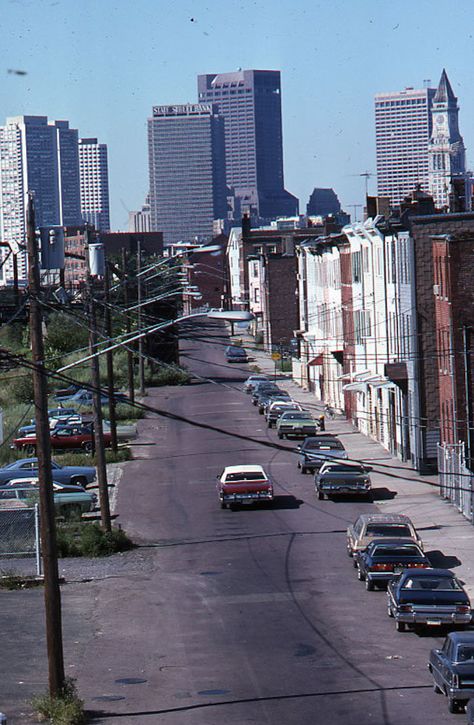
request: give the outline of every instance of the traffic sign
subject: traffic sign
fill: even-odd
[[[281,359],[281,354],[278,352],[273,352],[271,356],[272,358],[272,360],[277,361]]]

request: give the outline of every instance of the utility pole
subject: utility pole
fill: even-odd
[[[113,360],[113,353],[110,349],[106,354],[107,374],[108,387],[109,407],[110,430],[111,436],[111,449],[116,453],[118,449],[117,438],[116,407]],[[106,333],[109,344],[112,342],[113,331],[112,330],[112,318],[110,306],[110,270],[106,261],[105,270],[105,317]]]
[[[141,266],[141,240],[138,238],[137,245],[137,267],[138,295],[138,315],[137,319],[138,331],[141,331],[142,325],[142,310],[141,306],[142,298],[142,287]],[[144,340],[141,336],[138,341],[138,353],[139,383],[139,390],[142,397],[145,395],[145,385],[144,362],[144,353],[143,355]]]
[[[107,532],[111,531],[111,521],[106,467],[101,400],[102,396],[100,382],[99,358],[94,355],[97,345],[97,329],[96,308],[93,297],[93,281],[91,276],[89,230],[86,224],[85,229],[86,242],[87,284],[89,315],[89,353],[93,356],[90,363],[91,373],[91,381],[93,389],[93,427],[94,445],[97,467],[99,496],[102,528]]]
[[[134,375],[133,352],[130,348],[127,351],[128,375],[128,379],[129,399],[133,405],[134,402]],[[128,306],[128,285],[127,262],[127,253],[125,248],[122,248],[123,286],[124,284],[124,298],[125,310]],[[129,313],[126,311],[126,331],[128,336],[131,332],[131,325]]]
[[[44,363],[44,348],[42,330],[42,315],[39,301],[40,289],[39,259],[37,239],[35,233],[35,219],[32,195],[29,192],[27,206],[27,241],[30,306],[30,316],[29,320],[32,358],[34,364],[33,377],[39,488],[40,528],[44,575],[44,591],[49,692],[51,697],[56,697],[63,691],[65,682],[62,634],[61,607],[61,596],[59,582],[55,520],[55,512],[53,495],[47,383],[47,378]]]

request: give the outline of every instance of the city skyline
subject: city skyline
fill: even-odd
[[[112,228],[127,229],[128,211],[141,208],[148,190],[146,135],[144,131],[149,108],[156,103],[194,102],[196,76],[214,71],[248,68],[281,70],[285,185],[299,200],[303,210],[314,187],[334,187],[343,207],[352,213],[351,205],[364,203],[365,172],[375,175],[374,94],[411,87],[420,88],[429,77],[434,86],[445,66],[460,106],[460,123],[467,149],[467,167],[472,166],[472,134],[470,121],[474,111],[474,102],[466,60],[473,42],[470,30],[471,4],[461,0],[452,16],[438,21],[442,3],[421,1],[415,5],[404,0],[391,7],[367,0],[356,4],[341,0],[330,5],[302,3],[290,10],[279,4],[228,3],[224,8],[214,1],[198,11],[189,3],[179,3],[172,14],[149,0],[143,0],[134,16],[134,34],[129,33],[131,4],[124,2],[110,14],[111,3],[94,4],[88,1],[77,8],[62,0],[51,5],[23,0],[8,4],[3,14],[4,40],[0,53],[4,81],[0,93],[0,119],[16,115],[41,115],[68,120],[84,137],[97,136],[109,147]],[[239,26],[245,16],[247,23],[237,45],[228,41],[228,28]],[[375,176],[369,177],[369,192],[376,192]],[[24,77],[7,71],[16,69],[27,72]],[[78,41],[87,34],[87,45]],[[55,38],[54,47],[47,39]]]

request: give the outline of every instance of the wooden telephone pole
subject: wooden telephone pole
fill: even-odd
[[[55,698],[63,691],[65,683],[62,634],[61,603],[57,556],[57,549],[52,478],[50,435],[48,412],[48,401],[47,378],[44,362],[44,348],[42,330],[42,317],[39,299],[40,293],[40,279],[38,246],[35,231],[35,220],[32,194],[28,194],[27,219],[27,241],[30,308],[30,334],[33,364],[33,377],[36,435],[36,445],[38,462],[40,529],[44,576],[44,591],[47,651],[50,695]]]

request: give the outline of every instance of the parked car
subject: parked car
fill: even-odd
[[[49,424],[50,430],[53,430],[60,425],[64,425],[66,424],[70,425],[81,424],[82,422],[82,416],[76,412],[73,415],[63,416],[60,418],[49,418]],[[36,433],[36,424],[33,422],[32,424],[25,426],[20,427],[18,430],[18,437],[27,436]]]
[[[307,436],[315,436],[318,430],[318,425],[310,413],[306,411],[289,411],[281,415],[276,422],[276,428],[279,439],[291,437],[297,437],[304,438]]]
[[[444,624],[457,625],[468,625],[471,620],[471,606],[469,597],[454,573],[448,570],[434,569],[406,570],[389,582],[387,588],[387,614],[395,619],[397,632],[405,631],[407,626],[413,627],[418,625],[439,626]]]
[[[53,479],[57,482],[62,484],[81,485],[83,486],[94,481],[96,477],[96,471],[95,467],[78,466],[62,466],[53,460],[51,464]],[[17,460],[1,468],[0,469],[0,486],[13,479],[25,478],[25,479],[37,476],[38,472],[38,458],[28,458]]]
[[[248,362],[248,358],[246,350],[244,348],[236,346],[228,346],[225,350],[225,358],[227,362],[232,363],[244,363]]]
[[[330,461],[326,460],[321,466],[315,477],[315,490],[320,500],[324,499],[324,496],[335,495],[354,494],[367,496],[371,496],[371,483],[369,473],[371,469],[360,464],[355,464]]]
[[[336,459],[347,459],[348,455],[341,441],[335,436],[328,434],[321,434],[307,437],[302,444],[298,445],[297,449],[299,453],[298,458],[297,465],[303,475],[309,471],[313,472],[319,469],[325,461]]]
[[[92,405],[93,399],[93,392],[86,389],[80,389],[70,396],[62,396],[54,398],[59,402],[66,402],[71,405]],[[127,396],[123,393],[117,391],[113,393],[117,402],[125,402],[128,400]],[[106,391],[102,391],[100,400],[102,405],[109,405],[109,397]]]
[[[253,405],[256,405],[258,397],[264,393],[264,392],[277,391],[279,392],[280,390],[276,383],[269,381],[262,381],[261,383],[257,383],[253,388],[251,392],[251,397]]]
[[[423,552],[423,544],[413,524],[407,515],[399,514],[394,514],[366,513],[360,515],[354,524],[350,525],[347,530],[347,553],[351,558],[356,552],[365,550],[372,540],[384,537],[388,539],[395,539],[409,541],[416,543]],[[354,567],[357,563],[354,559]]]
[[[227,466],[218,478],[217,487],[219,499],[222,508],[227,508],[228,505],[237,504],[250,504],[263,501],[269,502],[273,500],[273,486],[272,482],[261,465],[252,465]]]
[[[252,392],[254,385],[260,382],[267,382],[269,381],[267,376],[260,374],[255,374],[248,377],[243,386],[244,391],[248,394]]]
[[[257,406],[259,413],[263,415],[267,404],[277,400],[282,401],[286,400],[288,401],[292,399],[288,392],[280,390],[278,391],[271,391],[266,393],[262,393],[257,399]]]
[[[303,409],[301,405],[291,400],[286,401],[278,399],[276,400],[270,399],[267,404],[264,413],[268,428],[272,428],[278,419],[284,412],[297,411],[302,411]]]
[[[444,694],[448,699],[448,708],[451,713],[457,712],[470,698],[474,698],[474,632],[451,632],[447,636],[441,649],[431,649],[428,667],[432,675],[435,692]],[[467,707],[468,723],[472,723],[474,719],[474,699],[471,699]]]
[[[53,496],[55,508],[59,510],[65,509],[79,511],[82,513],[93,510],[97,502],[97,494],[86,491],[81,486],[66,486],[53,481]],[[22,482],[11,486],[0,486],[0,501],[8,500],[33,501],[38,495],[38,487],[37,482],[32,481],[30,484]]]
[[[367,591],[373,590],[375,585],[386,585],[394,576],[399,574],[406,569],[418,569],[431,567],[430,561],[417,544],[396,539],[374,539],[368,546],[366,550],[357,552],[354,556],[357,567],[357,573],[359,581],[365,581]]]
[[[94,439],[91,427],[83,424],[79,426],[59,426],[50,433],[51,449],[81,449],[87,452],[91,452],[94,447]],[[35,453],[36,449],[36,433],[32,435],[16,438],[12,442],[12,448],[22,449],[29,453]],[[111,438],[109,433],[103,433],[104,445],[109,447]]]

